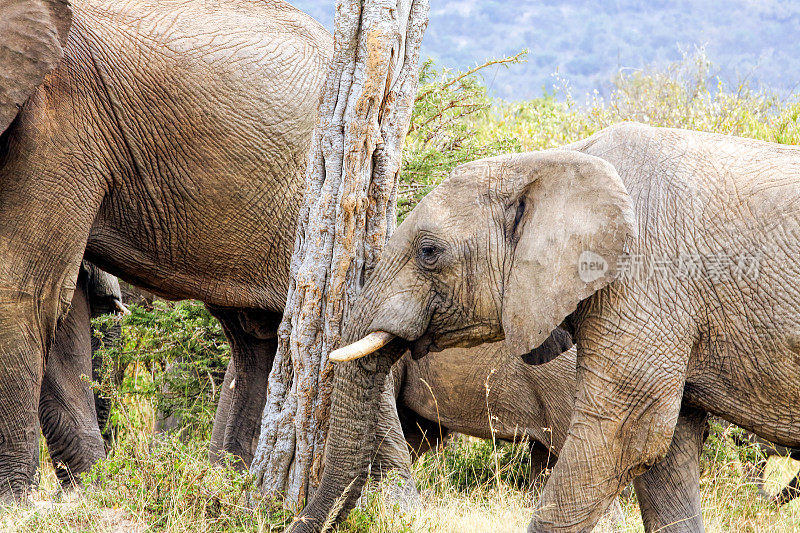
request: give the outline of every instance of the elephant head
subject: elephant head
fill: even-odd
[[[322,523],[337,502],[340,516],[360,492],[374,444],[374,415],[385,372],[407,344],[415,358],[451,346],[469,346],[504,338],[512,353],[526,354],[541,345],[581,302],[613,281],[617,274],[617,258],[622,254],[627,239],[635,235],[634,212],[631,198],[613,166],[599,158],[574,151],[558,150],[489,158],[462,165],[416,207],[391,238],[380,261],[351,308],[346,327],[345,340],[380,337],[381,341],[364,350],[363,341],[330,354],[334,362],[363,357],[338,365],[324,477],[320,488],[298,523]],[[366,353],[387,341],[389,345],[366,357]]]

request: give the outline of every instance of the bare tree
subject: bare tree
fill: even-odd
[[[404,139],[408,128],[418,82],[419,49],[428,18],[428,0],[337,0],[334,36],[334,51],[320,105],[319,121],[313,137],[307,170],[304,204],[299,217],[287,303],[279,332],[279,346],[271,374],[259,441],[251,469],[265,492],[283,496],[288,505],[298,507],[314,492],[320,480],[330,406],[332,368],[326,355],[340,343],[342,314],[375,263],[395,225],[398,178]]]

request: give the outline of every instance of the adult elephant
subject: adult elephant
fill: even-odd
[[[309,143],[333,39],[318,23],[281,0],[263,3],[245,1],[127,2],[80,0],[72,8],[67,0],[6,0],[0,9],[0,198],[0,499],[17,499],[27,492],[32,480],[40,394],[45,360],[59,321],[72,300],[82,256],[112,274],[168,299],[201,299],[222,322],[239,375],[231,406],[237,422],[226,427],[223,447],[247,463],[249,442],[261,418],[267,378],[276,346],[276,330],[285,301],[289,265]]]
[[[800,158],[799,148],[718,135],[623,123],[563,149],[493,158],[462,165],[417,207],[390,239],[382,258],[352,307],[345,334],[351,341],[367,335],[388,344],[373,355],[337,367],[331,425],[323,483],[297,523],[297,530],[318,528],[342,494],[347,509],[361,485],[374,437],[376,391],[389,367],[408,345],[418,357],[436,349],[505,338],[510,350],[521,354],[539,345],[559,323],[573,334],[578,350],[576,399],[567,437],[530,526],[530,531],[574,531],[591,529],[603,511],[629,482],[662,477],[664,490],[672,490],[663,464],[696,470],[698,450],[685,444],[705,426],[691,422],[710,412],[780,445],[800,446],[800,374],[796,363],[800,342],[799,240]],[[698,531],[703,529],[701,516],[686,516],[665,529]],[[344,360],[353,353],[347,348],[331,357]],[[643,513],[647,530],[656,528]]]

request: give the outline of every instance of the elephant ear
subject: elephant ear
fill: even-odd
[[[571,334],[560,327],[554,330],[541,345],[522,355],[522,358],[525,363],[532,365],[537,365],[546,363],[554,359],[571,348],[574,344]]]
[[[71,24],[72,14],[70,3],[65,0],[0,0],[0,133],[4,132],[17,115],[19,110],[37,86],[41,84],[47,74],[54,69],[63,54],[63,47]]]
[[[578,152],[553,150],[512,156],[504,165],[503,181],[509,199],[507,217],[513,256],[503,293],[502,322],[508,347],[518,354],[525,354],[540,346],[566,317],[575,310],[579,302],[610,283],[617,277],[617,262],[628,239],[636,235],[635,216],[631,198],[614,167],[602,159]]]

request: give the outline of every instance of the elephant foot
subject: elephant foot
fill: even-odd
[[[616,533],[625,531],[625,518],[618,497],[612,503],[598,521],[595,526],[591,531],[594,533]],[[534,532],[547,531],[547,529],[539,529],[533,523],[528,528],[529,533]]]
[[[415,511],[422,506],[420,495],[416,487],[413,477],[406,471],[405,475],[398,470],[393,470],[384,476],[380,483],[380,490],[385,502],[402,513],[410,513]]]
[[[593,530],[596,533],[616,533],[624,530],[625,521],[621,506],[617,498],[612,504],[598,522]]]
[[[32,485],[30,481],[20,482],[11,482],[7,481],[3,484],[5,490],[0,490],[0,507],[8,506],[27,507],[31,505],[30,495],[32,491]]]
[[[30,496],[33,489],[39,483],[39,472],[38,441],[35,439],[28,452],[20,452],[16,450],[0,450],[0,506],[12,505],[17,506],[28,506],[30,502]],[[0,443],[4,437],[0,435]]]

